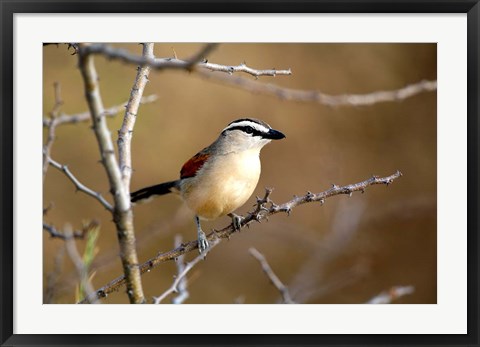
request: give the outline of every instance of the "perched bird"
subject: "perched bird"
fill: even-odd
[[[211,220],[225,215],[229,215],[235,228],[239,228],[242,218],[232,212],[244,204],[252,194],[258,182],[261,170],[259,154],[261,149],[272,140],[277,140],[285,138],[285,134],[271,128],[268,124],[260,120],[249,118],[244,118],[233,121],[224,128],[218,138],[210,145],[199,152],[184,164],[180,172],[180,179],[147,187],[131,193],[131,202],[135,203],[153,196],[171,193],[179,194],[186,204],[195,214],[198,237],[198,246],[200,253],[204,252],[209,246],[206,236],[201,227],[199,219]]]

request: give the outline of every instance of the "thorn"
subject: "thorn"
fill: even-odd
[[[305,197],[307,202],[308,200],[309,202],[313,200],[314,194],[312,192],[308,191],[307,192],[307,193]]]

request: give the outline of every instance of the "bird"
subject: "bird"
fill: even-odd
[[[261,149],[273,140],[279,140],[286,137],[283,133],[274,129],[264,121],[253,118],[241,118],[231,122],[223,129],[218,137],[214,142],[197,153],[182,166],[179,179],[158,184],[141,189],[131,193],[131,202],[134,204],[148,200],[153,197],[173,193],[179,195],[189,208],[194,212],[198,241],[198,249],[200,254],[208,250],[209,244],[199,220],[213,220],[226,215],[232,218],[232,223],[235,229],[239,229],[243,218],[233,212],[248,200],[254,191],[259,180],[261,171],[260,154]]]

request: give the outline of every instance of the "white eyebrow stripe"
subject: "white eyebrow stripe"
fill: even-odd
[[[240,122],[236,122],[231,124],[224,129],[222,130],[224,131],[234,127],[238,127],[249,126],[261,132],[267,133],[270,129],[262,125],[255,122],[249,121],[242,121]]]

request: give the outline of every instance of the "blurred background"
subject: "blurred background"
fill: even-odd
[[[272,200],[281,204],[296,195],[327,190],[332,184],[343,185],[362,181],[374,175],[387,176],[399,169],[404,175],[389,186],[371,186],[364,193],[328,198],[325,204],[312,203],[296,207],[290,216],[280,214],[233,235],[229,241],[224,241],[188,274],[189,303],[241,303],[252,304],[281,302],[281,295],[262,271],[259,262],[248,253],[252,246],[264,255],[275,273],[289,289],[294,301],[301,303],[338,304],[364,303],[393,286],[414,286],[415,292],[394,302],[432,304],[437,302],[436,218],[436,92],[425,92],[398,102],[387,102],[358,107],[345,106],[331,107],[312,102],[283,101],[273,96],[257,94],[182,71],[152,71],[144,95],[158,95],[156,102],[140,105],[132,143],[133,172],[131,190],[178,178],[181,165],[194,154],[212,142],[230,121],[244,117],[260,118],[287,135],[287,139],[266,145],[261,154],[262,172],[255,194],[262,197],[265,187],[273,187]],[[209,62],[235,66],[245,61],[249,67],[260,69],[292,69],[292,76],[260,77],[258,81],[296,89],[321,91],[328,94],[359,94],[398,89],[421,80],[436,80],[436,44],[221,44],[207,56]],[[96,256],[91,268],[93,286],[97,289],[122,274],[117,237],[110,215],[97,201],[75,189],[71,181],[62,173],[50,166],[44,183],[43,206],[52,205],[43,220],[61,230],[67,223],[80,230],[83,221],[99,220],[100,226]],[[138,255],[141,262],[173,248],[175,236],[181,235],[184,241],[196,240],[196,231],[193,216],[176,196],[167,195],[133,208]],[[105,171],[101,164],[97,143],[89,122],[58,126],[51,154],[52,159],[67,165],[80,181],[112,201]],[[75,114],[88,110],[76,57],[63,45],[44,46],[43,115],[47,118],[54,105],[54,82],[61,83],[62,113]],[[78,277],[70,259],[64,251],[64,242],[43,231],[44,303],[74,303]],[[104,106],[108,107],[127,102],[136,73],[136,66],[95,57]],[[177,268],[174,262],[167,262],[142,276],[145,294],[148,299],[161,294],[171,285]],[[201,44],[160,43],[155,45],[155,57],[188,58],[201,48]],[[231,223],[227,216],[218,220],[203,223],[204,230],[219,229]],[[123,113],[107,120],[115,143]],[[103,303],[129,303],[122,289],[106,298]],[[136,54],[141,54],[141,44],[114,44]],[[237,213],[243,214],[250,210],[255,201],[254,195]],[[86,242],[77,240],[77,246],[82,253]],[[198,254],[192,251],[185,259],[190,260]],[[238,73],[242,78],[255,79],[249,75]]]

